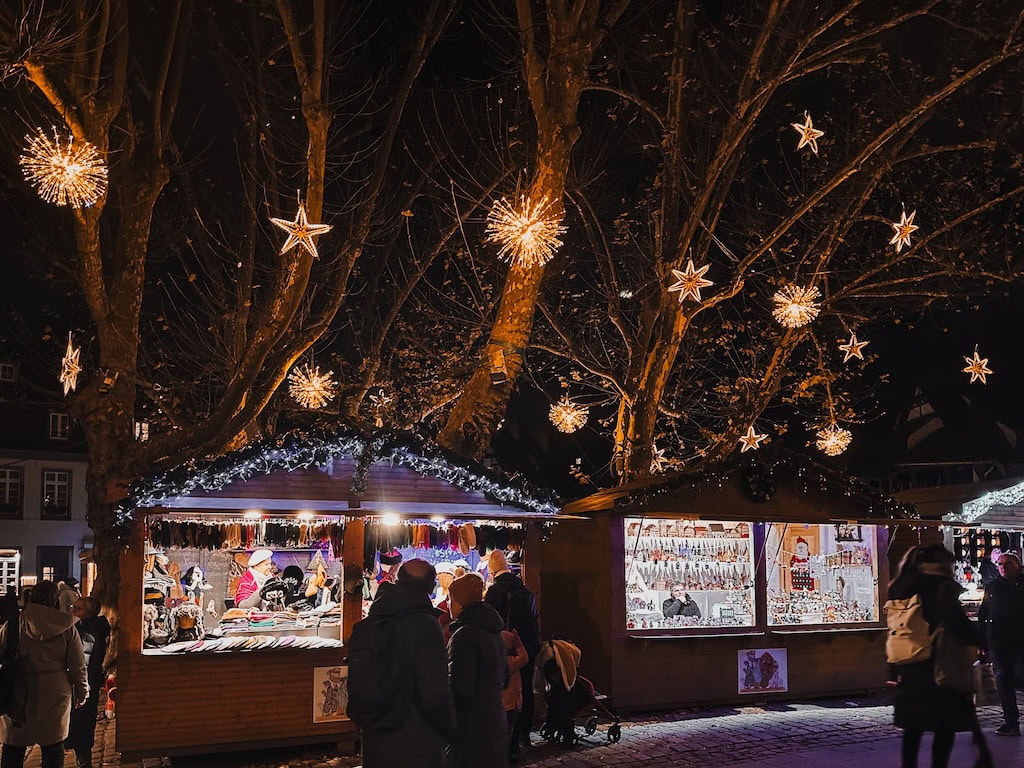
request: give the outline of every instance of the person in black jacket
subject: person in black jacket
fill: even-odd
[[[903,729],[902,762],[903,768],[915,768],[922,735],[925,731],[934,733],[932,756],[932,768],[945,768],[948,764],[957,731],[974,731],[977,721],[972,695],[935,684],[934,655],[924,661],[895,665],[897,685],[894,703],[894,724]],[[953,576],[953,555],[940,544],[912,548],[903,560],[898,575],[889,588],[889,599],[904,600],[918,594],[931,634],[940,627],[965,645],[977,647],[980,643],[977,630],[964,611],[959,601],[960,588]]]
[[[1015,681],[1018,655],[1024,650],[1024,576],[1019,558],[1013,552],[1005,552],[1000,554],[997,564],[1000,576],[986,584],[984,598],[979,611],[979,620],[986,632],[986,650],[993,663],[997,686],[1005,722],[994,732],[1002,736],[1020,736],[1019,724],[1020,714],[1016,699]]]
[[[71,608],[71,613],[78,621],[76,627],[82,640],[86,660],[89,695],[82,707],[72,709],[68,736],[65,740],[65,749],[72,749],[75,754],[77,768],[92,768],[92,754],[98,710],[99,691],[104,687],[104,661],[111,632],[109,621],[100,614],[101,604],[94,597],[78,597]]]
[[[671,586],[671,597],[663,602],[662,608],[664,617],[667,618],[674,616],[693,617],[700,619],[701,615],[700,609],[698,605],[686,591],[683,585],[677,582]]]

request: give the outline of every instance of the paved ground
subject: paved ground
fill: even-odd
[[[630,717],[622,723],[621,741],[613,745],[606,741],[607,726],[602,723],[596,733],[576,747],[566,748],[544,743],[535,732],[532,737],[539,744],[526,751],[521,765],[539,768],[659,768],[663,766],[703,766],[813,768],[868,766],[872,768],[896,768],[899,764],[899,731],[891,726],[891,709],[885,696],[864,698],[698,710],[681,710]],[[169,760],[149,759],[139,763],[121,763],[114,742],[114,723],[99,722],[93,765],[120,768],[350,768],[361,765],[359,759],[310,748]],[[999,767],[1024,765],[1024,740],[990,735],[1001,720],[998,706],[980,709],[980,717]],[[950,766],[972,766],[975,754],[968,735],[960,734]],[[31,750],[26,768],[39,768],[38,749]],[[927,766],[930,742],[926,736],[920,763]],[[72,768],[75,762],[69,752],[65,765]]]

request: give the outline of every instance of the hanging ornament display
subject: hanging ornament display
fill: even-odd
[[[318,252],[314,238],[331,230],[333,226],[322,224],[312,224],[308,222],[306,210],[300,195],[298,204],[298,208],[294,221],[271,217],[270,221],[276,226],[288,233],[288,237],[280,252],[281,256],[296,246],[300,246],[315,259],[319,258]]]
[[[889,243],[895,246],[896,253],[900,253],[903,247],[912,248],[911,238],[911,234],[920,228],[913,223],[916,214],[916,210],[911,212],[908,216],[904,208],[901,214],[901,218],[899,222],[891,222],[890,226],[894,229],[894,234]]]
[[[66,353],[62,360],[59,381],[63,386],[63,392],[65,396],[76,390],[78,376],[81,372],[82,368],[79,362],[81,349],[73,346],[71,333],[69,331]]]
[[[838,345],[839,350],[845,352],[843,362],[845,363],[854,357],[863,360],[863,348],[867,346],[870,342],[866,341],[858,341],[855,332],[851,332],[850,340],[847,343]]]
[[[651,474],[660,474],[664,472],[669,463],[669,459],[666,457],[664,449],[659,449],[655,443],[651,450],[651,461],[650,470]]]
[[[552,424],[560,431],[566,433],[572,433],[577,431],[585,425],[588,417],[589,410],[587,406],[573,402],[568,396],[564,396],[556,403],[551,406],[549,412],[549,418]]]
[[[995,373],[992,369],[988,368],[988,358],[980,358],[977,347],[975,347],[973,357],[963,357],[968,366],[962,369],[964,373],[970,373],[970,383],[980,380],[982,384],[987,384],[986,376]]]
[[[712,281],[704,279],[703,275],[709,270],[709,265],[705,265],[696,270],[691,258],[683,272],[672,268],[672,275],[677,281],[668,288],[670,292],[679,292],[679,300],[681,304],[688,296],[697,302],[701,301],[700,289],[713,285]]]
[[[561,217],[551,200],[546,195],[536,202],[523,195],[517,207],[504,198],[495,202],[487,218],[486,236],[489,241],[499,245],[498,255],[515,266],[523,268],[539,267],[549,262],[562,243],[558,236],[566,231],[561,222]]]
[[[827,427],[818,431],[816,443],[817,448],[830,457],[836,456],[844,452],[848,447],[853,439],[851,433],[847,430],[838,426],[835,422],[831,422]]]
[[[820,309],[818,302],[821,294],[815,286],[806,287],[794,285],[788,285],[773,295],[774,310],[772,315],[780,324],[788,328],[796,328],[808,324],[818,316]]]
[[[814,128],[811,116],[805,111],[804,115],[805,119],[805,123],[792,123],[792,127],[801,136],[797,148],[798,151],[808,145],[816,156],[818,152],[817,139],[824,135],[823,131]]]
[[[319,367],[306,364],[295,368],[288,374],[289,386],[289,393],[301,406],[314,410],[320,409],[335,396],[337,389],[332,372],[321,373]]]
[[[739,442],[742,444],[741,453],[745,453],[749,450],[757,450],[761,442],[768,438],[767,434],[760,434],[756,432],[755,428],[752,424],[745,434],[739,438]]]
[[[388,394],[382,387],[377,393],[370,395],[371,407],[374,413],[374,421],[376,428],[384,427],[383,414],[390,406],[394,399],[394,395]]]
[[[27,144],[19,160],[24,176],[43,200],[61,206],[80,208],[91,206],[105,194],[107,187],[107,167],[99,150],[88,141],[76,141],[72,135],[64,139],[54,127],[52,140],[41,128],[26,137]]]

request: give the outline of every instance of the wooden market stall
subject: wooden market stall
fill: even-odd
[[[592,518],[592,523],[556,528],[546,542],[543,580],[545,633],[562,632],[573,638],[582,650],[581,672],[625,710],[800,696],[827,695],[881,688],[885,682],[883,604],[890,571],[888,552],[890,526],[918,524],[899,503],[869,487],[816,466],[794,455],[772,463],[743,462],[713,474],[663,476],[603,491],[564,506],[564,512]]]
[[[124,759],[351,740],[356,729],[345,716],[345,640],[366,609],[375,583],[399,558],[420,557],[436,562],[465,559],[475,565],[491,547],[507,548],[511,561],[519,560],[524,580],[539,592],[539,529],[557,513],[554,497],[484,471],[409,435],[367,435],[345,430],[333,434],[291,435],[199,465],[189,465],[134,485],[118,512],[129,542],[122,556],[118,636],[117,745]],[[274,564],[283,578],[258,593],[258,606],[244,608],[240,584],[260,567],[258,562]]]

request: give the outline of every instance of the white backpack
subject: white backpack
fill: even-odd
[[[906,599],[888,600],[885,604],[887,621],[886,656],[889,664],[907,664],[930,659],[935,635],[929,631],[929,626],[924,614],[920,596],[916,594]]]

